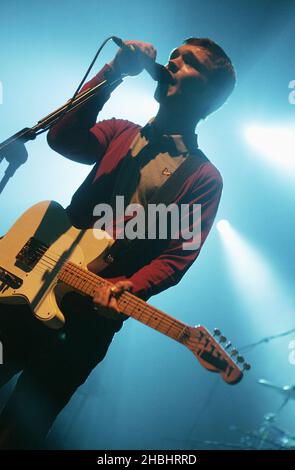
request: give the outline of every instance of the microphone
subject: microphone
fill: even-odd
[[[157,81],[161,83],[172,84],[176,83],[170,72],[162,65],[156,62],[152,59],[146,54],[145,63],[144,67],[152,78]],[[112,39],[118,47],[124,50],[134,53],[136,52],[136,48],[132,45],[128,45],[121,39],[115,36],[112,36]]]

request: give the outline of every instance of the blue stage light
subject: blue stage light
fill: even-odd
[[[225,219],[221,219],[221,220],[217,222],[216,227],[217,228],[219,232],[225,234],[229,229],[230,231],[230,225],[229,221]]]
[[[218,224],[218,228],[225,252],[230,273],[243,307],[249,314],[249,320],[258,331],[271,331],[275,327],[276,329],[291,328],[294,324],[295,305],[290,293],[283,281],[279,278],[270,262],[263,255],[251,242],[247,240],[227,221],[221,220]]]
[[[286,175],[295,177],[295,124],[286,124],[284,125],[274,125],[270,126],[262,125],[252,125],[246,128],[245,132],[246,140],[257,153],[260,156],[271,165]]]

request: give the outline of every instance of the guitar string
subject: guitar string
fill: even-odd
[[[53,251],[49,251],[50,255],[49,257],[48,252],[44,251],[43,253],[43,257],[41,258],[40,262],[44,262],[46,267],[55,267],[51,265],[50,266],[50,262],[45,260],[45,256],[49,260],[55,263],[59,261],[50,256],[56,255]],[[96,278],[95,279],[91,278],[91,275],[87,272],[83,270],[83,275],[86,276],[93,286],[94,288],[98,285],[110,283],[104,280],[100,280]],[[167,324],[168,322],[175,327],[179,327],[182,329],[186,327],[186,325],[176,320],[165,318]],[[133,305],[131,305],[135,308],[138,308],[138,304],[140,299],[136,299],[136,301],[133,297],[129,299],[132,300]],[[143,311],[148,309],[150,307],[146,304],[143,305],[141,309],[142,313],[146,314],[150,317],[151,315],[147,314],[149,313],[145,311]],[[162,312],[157,311],[156,314],[160,315]],[[91,274],[95,276],[94,272]],[[79,269],[80,269],[78,265],[77,267]],[[133,304],[136,302],[136,305]]]
[[[131,293],[125,292],[124,294],[129,297],[128,302],[131,307],[138,310],[138,305],[141,305],[140,312],[140,316],[146,315],[148,319],[156,321],[154,320],[156,319],[151,317],[155,314],[151,315],[148,311],[149,308],[156,309],[148,305],[141,299],[135,298]],[[180,334],[187,325],[183,324],[176,319],[174,320],[169,318],[161,317],[160,320],[159,325],[162,321],[168,328],[167,333],[173,327],[177,329]],[[88,273],[87,271],[83,271],[83,276],[87,277],[88,283],[90,283],[94,288],[100,285],[105,284],[112,284],[103,279],[102,280],[96,279],[91,278],[91,274],[97,276],[93,273]],[[42,261],[44,263],[46,268],[51,267],[55,267],[41,259],[38,264]],[[45,269],[39,266],[40,272],[45,272]],[[157,310],[156,313],[159,316],[164,313]],[[76,267],[80,270],[79,266]],[[36,269],[38,265],[34,268]]]
[[[41,247],[34,251],[41,255],[41,258],[35,267],[40,270],[45,272],[45,269],[38,265],[42,263],[48,268],[54,268],[56,264],[61,257],[61,255],[45,248]],[[168,334],[168,332],[173,327],[177,329],[183,325],[178,336],[173,339],[180,341],[181,336],[184,328],[188,327],[188,325],[183,324],[177,320],[167,317],[163,316],[163,312],[157,311],[156,313],[162,317],[159,322],[157,326],[162,322],[169,326],[168,331],[161,333]],[[91,272],[92,278],[90,274],[83,270],[84,279],[86,277],[88,281],[88,285],[90,284],[95,288],[99,285],[109,283],[103,279],[102,280],[94,279],[95,274]],[[141,305],[141,299],[136,298],[135,296],[127,292],[124,292],[124,296],[129,298],[129,303],[133,308],[138,309],[138,304]],[[142,301],[144,305],[141,308],[140,318],[144,314],[148,316],[148,319],[154,320],[153,315],[145,311],[151,308],[155,309]],[[191,335],[185,339],[188,347],[192,342],[194,342],[202,346],[201,342],[195,338],[191,338]],[[66,257],[63,261],[61,268],[65,266],[70,260]],[[223,349],[221,345],[218,345],[221,350],[223,357],[225,353],[229,357],[227,353]],[[76,264],[76,269],[80,275],[79,271],[80,267]],[[75,273],[70,273],[70,275],[75,275]],[[55,256],[59,257],[56,260]],[[73,266],[75,265],[70,262]],[[232,360],[231,361],[236,367]],[[139,322],[141,320],[138,318]],[[211,340],[208,341],[211,343]]]
[[[154,320],[153,316],[154,314],[151,315],[147,310],[151,307],[145,303],[142,299],[136,299],[129,293],[125,292],[129,298],[129,304],[132,303],[133,309],[138,309],[138,304],[141,305],[141,315],[146,315],[149,319]],[[183,329],[188,326],[184,324],[175,319],[162,317],[163,313],[163,312],[157,310],[155,313],[163,318],[161,318],[159,323],[164,322],[169,328],[167,332],[168,334],[169,329],[174,327],[181,330],[179,332],[181,336]],[[48,255],[47,249],[43,254],[43,255],[38,264],[41,262],[45,263],[46,268],[54,268],[54,266],[59,260],[52,257],[56,254],[52,251],[48,252],[51,256]],[[91,276],[97,276],[93,273],[90,273],[83,270],[83,275],[86,277],[93,287],[104,284],[111,284],[104,280],[95,279]],[[45,269],[40,266],[41,272]],[[78,265],[77,270],[81,269]],[[47,261],[43,258],[46,258],[50,261]],[[64,262],[63,267],[65,266],[66,262]],[[55,264],[51,264],[52,261]]]
[[[174,319],[166,319],[164,316],[164,322],[162,318],[161,321],[165,324],[166,328],[168,325],[168,331],[160,331],[167,336],[169,330],[173,327],[177,329],[177,337],[169,335],[171,337],[175,340],[179,341],[183,344],[180,339],[183,329],[182,327],[180,331],[176,322],[181,323]],[[155,308],[150,306],[140,299],[135,298],[131,293],[126,292],[122,295],[132,298],[131,299],[134,305],[132,305],[133,308],[139,306],[137,305],[143,303],[143,307],[141,313],[143,314],[145,313],[148,317],[149,320],[151,316],[148,313],[143,311],[149,308]],[[186,341],[185,345],[189,347],[193,351],[197,353],[201,351],[196,351],[196,347],[205,347],[197,338],[193,338],[189,336]],[[97,282],[96,276],[94,273],[88,272],[83,271],[83,273],[88,279],[90,285],[96,288]],[[71,262],[69,262],[68,268],[71,268],[77,271],[79,276],[80,267]],[[97,281],[101,284],[107,282],[103,278],[101,281]],[[75,275],[75,272],[70,272],[69,275]],[[214,367],[215,370],[218,371],[218,367]],[[151,325],[148,325],[151,327],[157,329]],[[212,342],[210,339],[209,341],[210,345]],[[140,321],[139,317],[136,319]],[[188,326],[183,324],[184,327]],[[219,372],[223,372],[221,369]],[[224,358],[224,353],[222,355]],[[228,363],[228,359],[226,362]]]
[[[46,252],[42,252],[44,253],[42,258],[41,259],[38,264],[41,262],[45,263],[46,267],[54,267],[54,265],[50,265],[51,260],[55,265],[59,261],[47,255]],[[94,273],[90,273],[86,271],[83,270],[83,274],[88,277],[88,280],[94,280],[95,284],[99,283],[100,284],[106,283],[111,284],[104,280],[99,281]],[[175,319],[174,321],[171,317],[170,322],[179,324],[180,328],[184,329],[186,325],[179,321]],[[145,309],[150,308],[145,302],[141,309]],[[130,297],[130,300],[136,301],[138,304],[140,299],[133,300],[133,295],[131,299]],[[157,314],[159,315],[164,313],[160,311],[158,310],[157,310]],[[54,255],[55,253],[54,252],[50,252],[50,254]],[[45,260],[45,256],[49,261],[50,259],[50,262]],[[92,276],[92,279],[91,279],[91,275],[95,276],[95,280]],[[78,266],[77,267],[78,269],[82,269]],[[63,267],[66,264],[64,263]],[[154,307],[151,308],[155,309]]]
[[[146,304],[143,308],[137,301],[138,300],[128,298],[125,293],[124,298],[122,293],[122,296],[119,300],[119,309],[121,308],[122,313],[125,313],[129,316],[133,317],[147,325],[151,323],[151,320],[156,321],[154,316],[150,315],[149,308]],[[160,318],[157,324],[158,330],[166,334],[170,331],[174,339],[179,339],[180,331],[178,325],[174,322],[167,319]],[[89,289],[97,287],[97,283],[89,279],[88,281]],[[160,323],[162,323],[162,328],[160,328]],[[67,279],[63,280],[66,284]],[[155,323],[152,325],[155,327]],[[123,310],[125,306],[125,311]]]
[[[59,260],[54,258],[54,256],[58,256],[58,258],[62,257],[54,251],[42,248],[41,248],[34,251],[42,255],[42,256],[35,268],[41,263],[45,264],[46,268],[53,268],[58,261]],[[136,298],[130,293],[124,292],[125,296],[129,297],[129,303],[133,309],[138,309],[138,304],[141,305],[141,312],[140,316],[145,315],[149,318],[147,319],[155,320],[153,317],[153,312],[152,314],[147,311],[149,308],[156,309],[150,306],[140,299]],[[179,333],[182,334],[184,328],[189,326],[177,320],[172,318],[162,317],[160,320],[159,325],[161,322],[169,326],[167,333],[172,328],[180,329]],[[96,277],[95,273],[88,272],[83,270],[84,277],[87,277],[88,282],[94,287],[105,284],[112,284],[103,279],[101,280],[92,278],[91,275]],[[194,340],[199,344],[201,343],[196,338],[192,338],[191,338],[190,334],[186,341],[187,344],[191,344]],[[62,266],[63,268],[70,261],[66,257]],[[164,313],[158,310],[156,312],[157,315],[162,316]],[[41,272],[45,272],[45,269],[39,266]],[[81,269],[78,265],[77,270]],[[43,259],[47,257],[47,261]],[[179,338],[175,338],[173,339],[179,340]],[[137,321],[140,321],[139,317]]]
[[[183,330],[182,326],[179,330],[179,326],[175,323],[179,320],[167,319],[164,317],[161,321],[165,327],[169,327],[167,331],[160,330],[162,333],[167,335],[169,330],[174,327],[176,330],[176,337],[173,335],[169,336],[178,341],[180,340],[181,334]],[[141,307],[141,315],[144,314],[150,319],[151,315],[150,317],[149,312],[143,311],[151,307],[140,299],[136,299],[129,293],[125,291],[124,295],[131,296],[133,303],[136,302],[135,305],[132,305],[133,308],[138,306],[138,303],[143,302],[143,307]],[[186,345],[193,350],[198,346],[202,348],[204,345],[196,338],[192,338],[190,335],[186,340]],[[89,284],[96,288],[97,281],[92,279],[91,280],[91,275],[96,275],[93,273],[82,273],[85,274],[90,274],[86,277],[88,277]],[[101,284],[105,282],[105,280],[100,281]],[[184,328],[187,326],[183,324]],[[74,272],[69,274],[75,274]],[[141,319],[137,318],[139,321]],[[150,325],[152,328],[154,327]],[[143,322],[146,324],[148,323]],[[157,329],[156,327],[153,328]],[[211,345],[211,339],[210,342]],[[128,315],[131,316],[133,315]],[[78,268],[79,271],[79,267]]]
[[[181,339],[183,332],[183,328],[187,327],[189,326],[184,324],[175,319],[171,318],[162,317],[157,326],[161,323],[169,327],[167,331],[160,330],[155,326],[149,325],[152,328],[165,334],[189,348],[196,353],[198,359],[201,360],[199,356],[200,351],[195,350],[200,346],[203,350],[204,345],[197,338],[193,338],[190,334],[186,339],[185,344]],[[124,296],[129,297],[129,303],[133,309],[138,308],[138,304],[141,305],[141,313],[139,318],[134,317],[140,322],[140,318],[144,315],[148,316],[148,320],[155,320],[150,313],[146,311],[151,308],[155,309],[144,302],[142,299],[137,298],[129,292],[125,292],[121,295]],[[99,280],[94,273],[88,272],[83,270],[83,275],[88,279],[88,285],[95,287],[100,284],[108,283],[105,279]],[[214,342],[218,345],[221,350],[222,357],[226,360],[227,365],[231,364],[234,368],[236,370],[240,371],[239,367],[232,361],[227,352],[223,350],[222,346],[217,344],[215,340]],[[67,268],[74,268],[79,274],[80,267],[69,261],[70,266]],[[174,327],[177,330],[176,337],[171,333],[169,336],[168,332]],[[47,268],[53,266],[44,260],[41,259]],[[220,370],[215,366],[213,366],[215,370],[223,373],[226,371]],[[39,269],[45,273],[45,269],[40,266]],[[157,310],[157,314],[163,314],[163,312]],[[70,272],[69,275],[75,275],[75,272]],[[212,344],[212,340],[209,339],[209,344]],[[141,321],[147,325],[148,322]],[[183,325],[181,329],[178,328]],[[51,261],[52,258],[48,257]],[[208,339],[207,334],[206,337]]]

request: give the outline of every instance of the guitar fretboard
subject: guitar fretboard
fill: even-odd
[[[147,303],[129,292],[125,292],[118,298],[118,304],[121,312],[126,315],[133,318],[181,343],[185,343],[190,334],[190,327]],[[79,292],[93,298],[95,294],[96,289],[104,285],[112,285],[111,283],[97,275],[82,268],[70,262],[66,262],[58,275],[59,279]]]

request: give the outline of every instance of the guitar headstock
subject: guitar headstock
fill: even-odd
[[[236,384],[243,378],[243,371],[249,370],[250,366],[234,347],[232,348],[231,342],[227,341],[227,338],[221,334],[220,330],[214,328],[214,335],[210,334],[205,327],[199,325],[190,329],[189,341],[187,341],[187,346],[195,355],[203,367],[210,371],[220,373],[224,381],[230,384]]]

